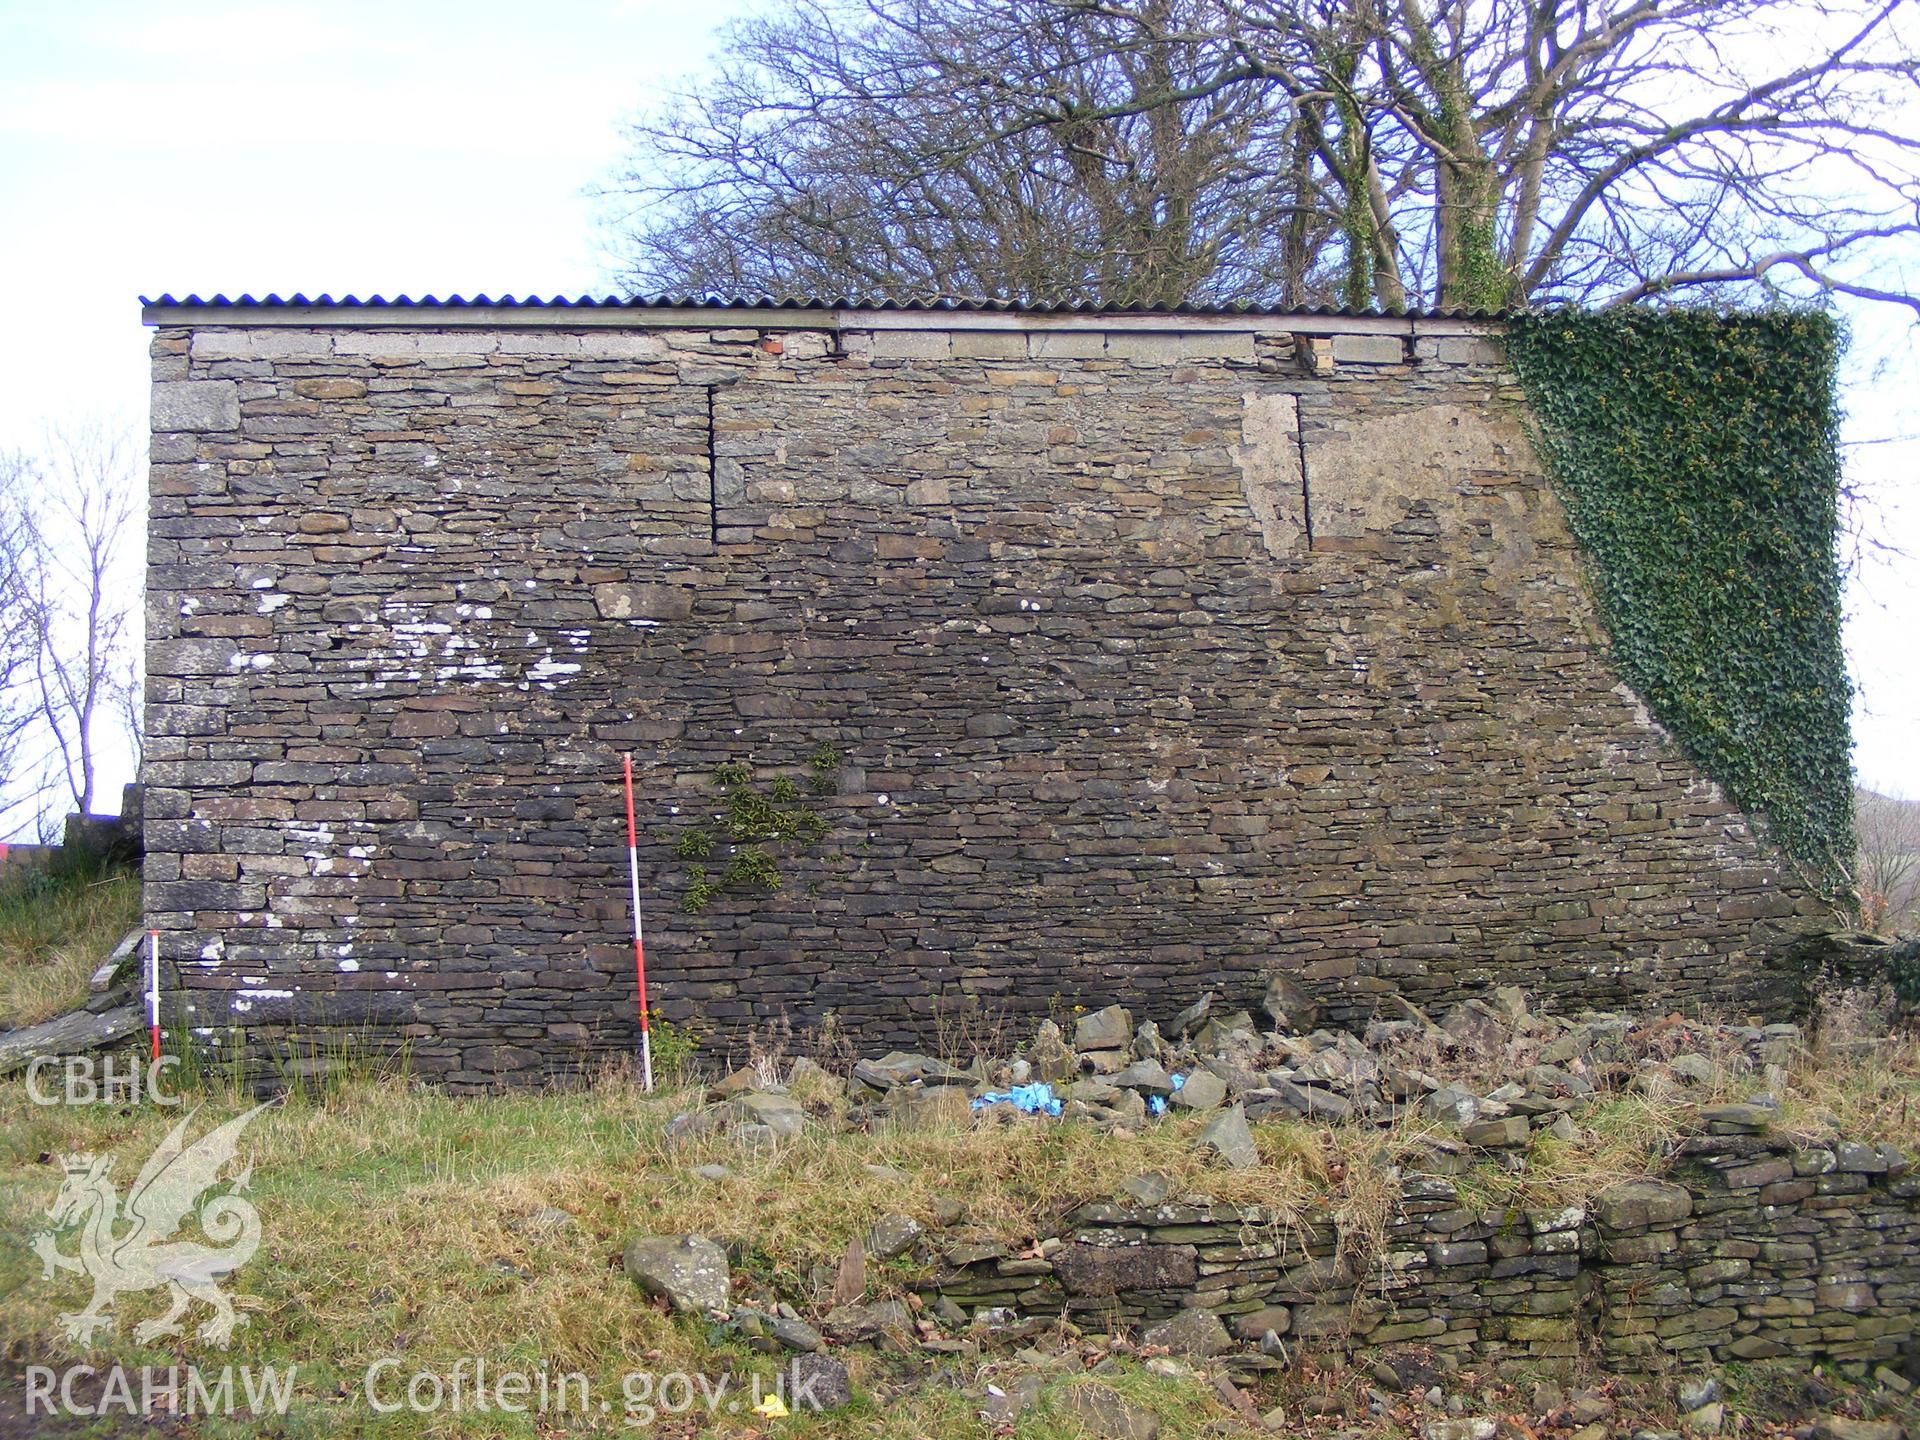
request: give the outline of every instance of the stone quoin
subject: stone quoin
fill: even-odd
[[[1032,1023],[1062,996],[1164,1020],[1206,988],[1255,1005],[1276,969],[1306,987],[1333,1023],[1361,1021],[1393,992],[1429,1008],[1512,983],[1552,1005],[1781,1007],[1784,952],[1826,909],[1639,703],[1614,670],[1560,506],[1537,465],[1497,322],[1436,317],[638,304],[163,301],[149,302],[154,382],[148,604],[145,904],[177,982],[178,1022],[244,1031],[263,1050],[337,1027],[409,1046],[415,1072],[463,1087],[534,1081],[631,1048],[635,1030],[620,756],[634,754],[654,1005],[720,1041],[784,1019],[803,1031],[831,1017],[866,1049],[931,1039],[965,1013]],[[783,776],[824,832],[770,847],[778,888],[733,883],[688,914],[696,863],[718,880],[728,859],[718,767],[745,763],[761,793]],[[688,832],[718,839],[704,863]]]

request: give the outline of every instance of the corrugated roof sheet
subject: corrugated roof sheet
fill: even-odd
[[[1358,309],[1338,306],[1198,305],[1105,306],[1088,302],[1032,302],[934,297],[908,299],[799,297],[635,296],[460,296],[304,296],[174,296],[167,293],[157,298],[141,297],[141,305],[152,308],[253,309],[316,308],[349,309],[370,308],[457,309],[463,308],[788,310],[807,311],[855,310],[939,313],[997,313],[1043,315],[1189,315],[1197,317],[1267,316],[1304,316],[1332,318],[1497,320],[1513,312],[1460,309]]]

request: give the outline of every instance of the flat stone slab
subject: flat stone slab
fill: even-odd
[[[1193,1358],[1212,1358],[1232,1348],[1232,1340],[1220,1318],[1208,1309],[1186,1307],[1173,1316],[1148,1328],[1140,1337],[1144,1345],[1166,1347],[1172,1354]]]
[[[1669,1224],[1688,1218],[1693,1210],[1692,1196],[1683,1186],[1651,1179],[1641,1179],[1616,1184],[1600,1194],[1594,1202],[1592,1213],[1601,1225],[1613,1231],[1638,1230],[1654,1225]]]
[[[1191,1285],[1197,1277],[1197,1253],[1192,1246],[1160,1244],[1100,1246],[1075,1242],[1064,1245],[1054,1257],[1053,1266],[1068,1294],[1078,1296],[1110,1296],[1126,1290],[1148,1290],[1175,1288]]]
[[[674,1237],[641,1235],[631,1240],[623,1256],[626,1273],[645,1293],[664,1297],[676,1312],[697,1314],[726,1308],[730,1297],[730,1272],[724,1249],[705,1237],[691,1234]]]
[[[1123,1049],[1131,1042],[1133,1035],[1133,1024],[1130,1012],[1122,1006],[1114,1005],[1093,1013],[1081,1016],[1075,1026],[1074,1047],[1077,1051]]]
[[[1198,1147],[1205,1153],[1211,1153],[1232,1168],[1250,1168],[1259,1164],[1259,1155],[1248,1126],[1244,1108],[1237,1104],[1222,1110],[1216,1110],[1198,1135]]]
[[[133,958],[147,932],[136,928],[128,932],[89,978],[88,986],[91,993],[97,995],[105,994],[112,989],[122,969]]]
[[[1085,1432],[1102,1440],[1156,1440],[1162,1426],[1156,1415],[1126,1400],[1110,1387],[1100,1383],[1089,1383],[1066,1390],[1057,1403],[1060,1410],[1074,1420]]]
[[[966,1083],[973,1079],[971,1073],[953,1066],[936,1058],[915,1052],[893,1051],[875,1060],[860,1060],[851,1072],[856,1079],[878,1090],[912,1084],[916,1082],[941,1084]]]
[[[72,1012],[43,1023],[0,1034],[0,1076],[23,1069],[39,1056],[62,1056],[94,1050],[113,1044],[139,1030],[144,1022],[141,1008],[136,1005],[125,1005],[97,1014],[82,1010]]]

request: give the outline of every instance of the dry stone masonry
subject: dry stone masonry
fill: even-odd
[[[1864,1144],[1797,1150],[1782,1141],[1728,1149],[1702,1136],[1670,1178],[1619,1182],[1590,1206],[1513,1212],[1477,1208],[1447,1177],[1414,1175],[1405,1180],[1378,1265],[1355,1265],[1334,1226],[1256,1207],[1182,1203],[1100,1203],[1083,1207],[1037,1259],[1017,1256],[1004,1245],[957,1241],[929,1288],[989,1326],[1031,1315],[1068,1314],[1088,1326],[1133,1326],[1159,1341],[1179,1350],[1203,1342],[1206,1354],[1257,1347],[1267,1337],[1351,1348],[1419,1344],[1478,1361],[1523,1360],[1558,1369],[1585,1355],[1618,1374],[1768,1359],[1835,1362],[1860,1370],[1910,1361],[1920,1283],[1920,1188],[1905,1158]]]
[[[147,907],[201,1029],[238,1025],[267,1047],[335,1026],[409,1043],[417,1072],[467,1087],[538,1079],[634,1042],[619,756],[635,754],[656,1005],[711,1035],[833,1019],[868,1045],[923,1041],[964,1010],[1037,1018],[1057,995],[1157,1007],[1208,984],[1249,1005],[1279,968],[1350,1025],[1395,993],[1432,1007],[1508,982],[1571,1004],[1777,1006],[1784,944],[1816,921],[1818,903],[1640,707],[1610,666],[1561,512],[1535,461],[1496,327],[1443,319],[746,308],[159,303],[145,312],[155,329],[148,633]],[[735,845],[714,773],[733,764],[821,819],[823,835]],[[726,878],[742,845],[771,862]]]
[[[1046,1021],[1021,1053],[961,1066],[903,1051],[857,1062],[843,1081],[804,1059],[784,1075],[766,1057],[723,1078],[667,1128],[675,1145],[704,1141],[711,1155],[783,1149],[850,1128],[880,1134],[938,1126],[1008,1127],[1019,1138],[1050,1126],[1099,1126],[1121,1146],[1168,1126],[1206,1162],[1183,1181],[1146,1169],[1113,1187],[1073,1192],[1023,1229],[978,1222],[961,1195],[941,1195],[918,1214],[884,1214],[850,1244],[846,1265],[888,1259],[934,1329],[897,1300],[865,1301],[866,1281],[814,1285],[834,1297],[813,1331],[797,1310],[771,1345],[916,1333],[932,1349],[1014,1348],[1063,1317],[1081,1333],[1118,1333],[1241,1373],[1284,1368],[1284,1356],[1306,1349],[1419,1354],[1448,1368],[1698,1376],[1750,1361],[1813,1365],[1857,1378],[1920,1364],[1920,1179],[1905,1148],[1836,1138],[1836,1126],[1784,1127],[1784,1100],[1810,1059],[1800,1029],[1536,1013],[1505,987],[1492,1005],[1468,1000],[1436,1026],[1423,1018],[1369,1024],[1366,1034],[1297,1029],[1279,1004],[1264,1034],[1248,1014],[1216,1015],[1205,998],[1163,1032],[1117,1007],[1080,1017],[1071,1040]],[[1284,1155],[1344,1153],[1322,1190],[1292,1194],[1279,1174],[1233,1204],[1206,1193],[1232,1172],[1260,1166],[1259,1138]],[[1653,1099],[1668,1117],[1664,1139],[1637,1158],[1600,1162],[1578,1149],[1629,1095]],[[629,1251],[628,1274],[653,1291],[692,1241],[642,1236]],[[1854,1040],[1820,1052],[1830,1066],[1896,1041]],[[1388,1149],[1350,1145],[1368,1126],[1388,1128]],[[730,1167],[709,1163],[693,1173],[730,1184]]]
[[[1333,1222],[1304,1221],[1282,1211],[1201,1203],[1098,1203],[1083,1207],[1034,1259],[1000,1244],[957,1240],[929,1288],[990,1326],[1030,1315],[1067,1314],[1088,1325],[1139,1327],[1151,1343],[1157,1328],[1176,1351],[1204,1336],[1208,1355],[1278,1337],[1351,1348],[1419,1344],[1480,1361],[1524,1360],[1561,1368],[1586,1355],[1617,1374],[1778,1358],[1837,1363],[1861,1370],[1910,1362],[1920,1284],[1920,1185],[1903,1154],[1868,1145],[1796,1148],[1783,1140],[1690,1139],[1670,1178],[1623,1181],[1599,1193],[1592,1205],[1517,1211],[1478,1208],[1447,1176],[1407,1176],[1377,1264],[1356,1264]]]

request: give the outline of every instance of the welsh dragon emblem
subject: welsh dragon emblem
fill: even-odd
[[[118,1294],[167,1286],[172,1300],[166,1313],[136,1325],[133,1335],[141,1343],[180,1333],[182,1316],[196,1298],[216,1312],[197,1331],[203,1339],[225,1347],[237,1325],[246,1323],[218,1285],[248,1261],[258,1248],[261,1233],[257,1211],[242,1195],[251,1175],[251,1164],[228,1181],[229,1188],[199,1203],[203,1193],[220,1182],[221,1171],[234,1159],[239,1135],[271,1100],[223,1124],[189,1145],[184,1138],[198,1108],[184,1116],[147,1160],[123,1205],[109,1177],[114,1158],[83,1153],[61,1156],[66,1178],[49,1210],[50,1224],[32,1242],[48,1279],[61,1270],[86,1274],[95,1287],[86,1309],[58,1317],[68,1338],[87,1344],[98,1329],[115,1323],[109,1309]],[[212,1245],[173,1238],[197,1203],[199,1226]],[[78,1254],[66,1255],[56,1247],[59,1235],[78,1226]]]

